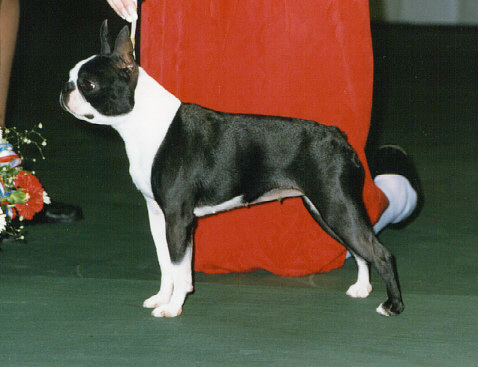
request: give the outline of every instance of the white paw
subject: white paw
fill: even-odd
[[[360,283],[358,282],[350,286],[346,293],[349,296],[353,298],[365,298],[371,293],[372,289],[372,287],[370,283]]]
[[[181,315],[182,311],[182,307],[178,307],[174,305],[170,304],[166,304],[159,307],[156,307],[152,312],[152,316],[157,317],[175,317]]]
[[[160,294],[156,294],[147,299],[143,302],[143,307],[146,308],[157,308],[161,306],[169,303],[171,296],[167,296]]]
[[[383,303],[381,304],[377,307],[376,312],[380,314],[381,315],[385,316],[389,316],[391,315],[390,311],[388,311],[384,308]]]

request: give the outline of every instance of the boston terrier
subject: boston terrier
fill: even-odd
[[[192,271],[193,238],[197,218],[258,203],[299,196],[312,217],[327,233],[346,247],[355,257],[358,267],[358,280],[347,291],[348,296],[363,298],[371,292],[368,263],[372,264],[386,283],[388,299],[377,308],[377,312],[386,316],[400,314],[404,308],[393,256],[379,241],[374,233],[362,200],[364,171],[355,151],[348,143],[345,135],[337,127],[323,125],[313,121],[292,118],[219,112],[191,103],[184,103],[167,91],[136,64],[127,26],[121,30],[112,49],[109,42],[107,21],[101,26],[101,52],[80,62],[70,70],[69,78],[60,94],[60,102],[63,108],[78,118],[94,124],[109,125],[116,129],[125,142],[132,180],[146,200],[150,225],[162,274],[159,292],[144,301],[144,307],[153,308],[152,315],[158,317],[174,317],[180,315],[187,295],[193,290]]]

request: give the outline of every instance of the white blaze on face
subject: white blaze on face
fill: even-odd
[[[75,65],[75,67],[70,70],[69,77],[69,82],[73,83],[75,87],[68,95],[68,99],[65,105],[72,114],[77,118],[92,122],[91,120],[97,115],[97,111],[86,100],[79,90],[77,84],[79,71],[83,65],[95,57],[96,56],[91,56],[91,57],[82,61]]]

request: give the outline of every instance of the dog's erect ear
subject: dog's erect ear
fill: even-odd
[[[128,26],[125,26],[119,33],[115,43],[115,47],[112,55],[117,56],[120,63],[119,67],[125,69],[129,72],[133,72],[137,67],[134,57],[134,52],[133,45],[130,38],[129,34],[130,34]]]
[[[108,22],[106,18],[102,23],[100,31],[101,49],[101,55],[110,55],[111,53],[111,49],[109,37]]]

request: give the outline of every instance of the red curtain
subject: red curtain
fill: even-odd
[[[278,115],[308,119],[337,126],[347,133],[349,141],[357,151],[366,171],[364,199],[371,221],[375,223],[387,204],[385,196],[374,184],[369,173],[364,151],[369,129],[372,96],[373,60],[367,0],[197,0],[191,1],[169,0],[148,0],[143,3],[141,30],[141,65],[168,90],[185,102],[193,102],[209,108],[230,112]],[[327,271],[341,266],[345,258],[345,248],[328,236],[311,218],[298,197],[286,201],[253,206],[199,220],[195,236],[195,270],[209,273],[244,272],[264,269],[280,275],[295,276]]]

